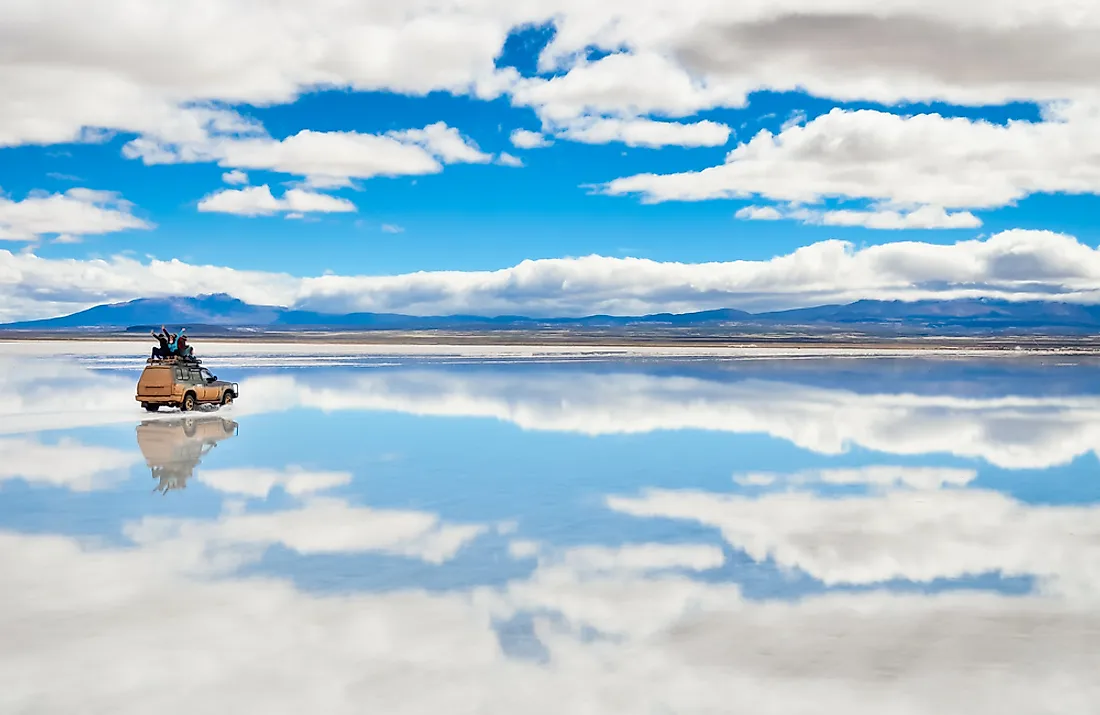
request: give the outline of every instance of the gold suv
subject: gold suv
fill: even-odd
[[[148,411],[155,412],[161,407],[177,407],[182,411],[191,411],[201,404],[229,405],[239,394],[238,384],[219,380],[206,369],[194,362],[169,359],[149,359],[138,382],[136,400]]]

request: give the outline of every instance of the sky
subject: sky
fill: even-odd
[[[1100,303],[1097,213],[1100,188],[1100,6],[1082,2],[855,0],[722,1],[414,0],[399,2],[197,0],[187,6],[119,0],[7,0],[0,13],[0,321],[47,317],[134,298],[225,292],[248,302],[330,311],[571,315],[736,308],[766,310],[859,300],[980,297]]]

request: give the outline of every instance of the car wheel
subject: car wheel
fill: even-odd
[[[158,404],[142,403],[142,407],[147,411],[152,412],[158,412],[160,405]]]
[[[182,403],[180,409],[185,412],[192,411],[195,409],[197,403],[196,396],[190,392],[185,395]]]
[[[224,392],[220,403],[224,406],[232,404],[234,397],[231,391]]]

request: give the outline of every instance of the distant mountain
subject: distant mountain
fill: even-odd
[[[833,324],[922,325],[930,327],[1013,328],[1057,327],[1100,328],[1100,306],[1092,306],[1040,301],[1018,302],[989,299],[962,299],[945,301],[928,300],[911,302],[862,300],[846,305],[830,305],[760,314],[754,317],[790,325],[807,324]]]
[[[158,329],[162,324],[171,327],[188,326],[188,331],[221,332],[236,328],[297,329],[462,329],[553,326],[615,327],[638,324],[703,325],[750,320],[751,314],[741,311],[724,309],[687,314],[662,314],[626,317],[598,315],[575,318],[533,318],[522,316],[494,316],[457,315],[424,317],[385,313],[360,313],[334,314],[248,304],[223,293],[193,297],[139,299],[123,303],[97,306],[68,316],[0,325],[1,330],[50,330],[73,329],[108,330],[139,330]]]
[[[121,303],[97,306],[71,315],[41,320],[20,322],[0,326],[9,329],[68,329],[72,328],[119,329],[135,325],[147,325],[159,328],[162,324],[185,325],[237,326],[250,325],[269,325],[286,309],[269,306],[255,306],[224,294],[213,294],[194,297],[181,297],[142,299]]]
[[[67,316],[1,325],[0,330],[117,330],[144,331],[166,325],[172,328],[187,326],[190,333],[232,333],[248,330],[423,330],[427,329],[470,330],[559,328],[716,328],[720,327],[873,329],[897,332],[942,332],[965,333],[1011,330],[1035,332],[1100,332],[1100,307],[1040,301],[1022,302],[982,299],[907,302],[865,300],[843,305],[831,305],[756,314],[730,309],[678,314],[665,313],[639,316],[596,315],[581,317],[534,318],[523,316],[492,316],[458,315],[422,317],[387,313],[358,313],[336,314],[249,304],[224,294],[146,299],[99,306]]]

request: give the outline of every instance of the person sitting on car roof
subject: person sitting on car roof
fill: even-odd
[[[183,359],[193,359],[193,348],[189,345],[186,337],[181,335],[178,340],[176,350],[176,354]]]
[[[178,342],[186,328],[182,328],[179,334],[173,333],[169,335],[169,354],[173,356],[178,356]]]
[[[171,351],[169,343],[169,335],[163,325],[160,333],[151,330],[151,335],[158,340],[159,346],[152,349],[151,358],[166,358],[171,355]]]

